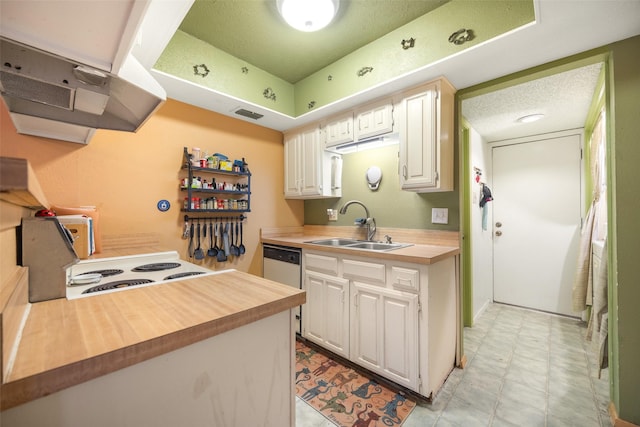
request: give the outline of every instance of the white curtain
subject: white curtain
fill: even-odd
[[[602,114],[597,121],[592,134],[590,145],[590,170],[592,178],[593,186],[592,202],[583,225],[582,229],[576,273],[574,280],[572,304],[574,312],[580,312],[593,305],[593,282],[592,259],[592,247],[591,242],[598,233],[601,204],[600,186],[602,169],[599,159],[600,144],[602,143],[603,129]]]

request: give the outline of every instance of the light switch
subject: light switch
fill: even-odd
[[[336,209],[327,209],[328,220],[331,221],[337,221],[338,217],[338,210]]]
[[[435,224],[448,224],[448,208],[432,208],[432,223]]]

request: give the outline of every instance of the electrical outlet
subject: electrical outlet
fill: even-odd
[[[327,209],[328,220],[331,221],[337,221],[338,219],[338,210],[334,209]]]
[[[435,224],[448,224],[448,208],[432,208],[432,223]]]

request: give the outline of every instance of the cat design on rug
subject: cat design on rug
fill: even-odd
[[[328,385],[324,380],[318,379],[316,382],[317,386],[307,390],[301,397],[302,399],[307,401],[316,397],[321,394],[325,393],[334,386],[332,385]],[[324,390],[321,389],[324,388]]]
[[[357,412],[357,419],[351,427],[368,427],[372,421],[376,421],[380,419],[379,415],[373,411],[368,412],[365,417],[361,417],[362,413],[363,414],[373,406],[371,404],[367,404],[365,408],[362,412]]]
[[[398,406],[402,406],[406,400],[406,398],[399,394],[396,394],[392,400],[387,402],[384,406],[378,409],[384,412],[385,414],[382,418],[384,425],[392,425],[400,423],[400,419],[397,415],[397,410]]]
[[[310,379],[312,377],[308,374],[310,374],[310,370],[306,367],[302,367],[304,368],[299,371],[297,371],[295,376],[296,384],[302,381],[305,381]],[[298,381],[298,377],[303,374],[305,375]]]
[[[301,362],[302,360],[306,360],[307,364],[311,362],[311,357],[316,354],[316,350],[310,349],[309,353],[307,354],[303,351],[297,350],[296,353],[296,358],[298,362]]]
[[[359,388],[352,392],[352,394],[361,398],[366,399],[370,399],[374,395],[382,393],[383,390],[375,381],[371,380],[366,383],[362,384]],[[369,394],[369,387],[373,387],[373,392]]]
[[[325,360],[327,361],[322,362],[320,366],[313,371],[313,374],[317,376],[324,374],[326,371],[332,367],[338,366],[337,362],[333,360],[329,359]]]
[[[330,409],[332,413],[338,413],[353,414],[355,407],[361,408],[363,406],[358,400],[353,403],[350,411],[347,410],[343,403],[337,401],[342,400],[343,401],[349,397],[343,392],[339,391],[336,395],[330,399],[324,399],[319,397],[319,401],[320,400],[326,403],[326,405],[318,410],[321,412],[326,409]]]
[[[337,373],[328,381],[334,384],[339,387],[343,387],[350,382],[357,378],[358,378],[358,374],[349,370],[345,370]],[[347,373],[349,372],[348,376],[343,375]]]

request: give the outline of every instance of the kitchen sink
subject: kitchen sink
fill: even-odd
[[[358,243],[365,242],[360,240],[345,238],[331,238],[329,239],[325,239],[306,242],[309,243],[326,246],[346,246]]]
[[[362,242],[358,243],[355,243],[347,246],[350,248],[371,250],[378,251],[385,251],[402,248],[404,247],[411,246],[411,244],[395,243],[373,242]]]
[[[402,248],[412,246],[412,244],[400,243],[392,243],[376,242],[344,238],[330,238],[328,239],[324,239],[305,242],[322,246],[340,247],[350,249],[377,251],[388,251]]]

